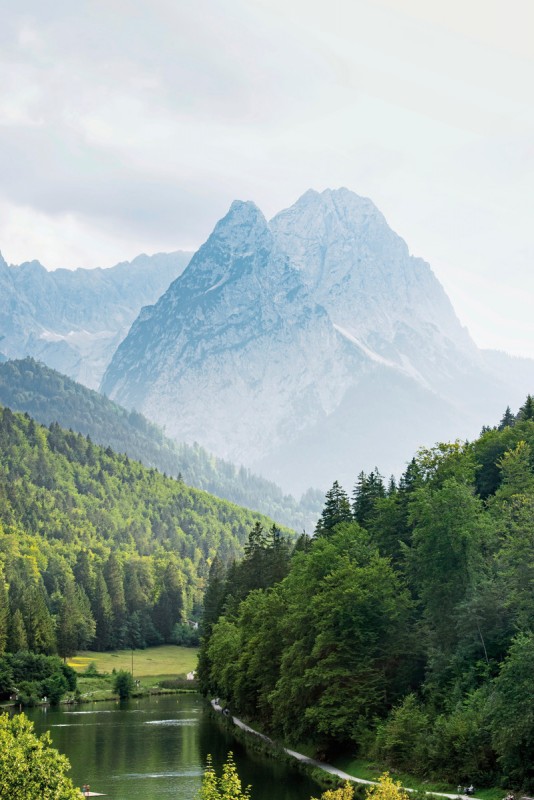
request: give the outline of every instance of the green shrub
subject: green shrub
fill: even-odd
[[[378,727],[372,752],[373,756],[393,767],[423,774],[427,767],[427,742],[430,729],[430,724],[428,716],[422,709],[414,694],[408,694],[400,705],[393,709],[388,718]]]
[[[134,680],[130,672],[124,670],[120,670],[116,672],[113,683],[113,690],[119,695],[120,699],[126,699],[130,697],[134,688]]]
[[[96,664],[93,660],[88,665],[84,672],[84,676],[88,678],[94,678],[101,677],[97,669]]]

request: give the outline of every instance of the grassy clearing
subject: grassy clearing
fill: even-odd
[[[198,649],[181,647],[173,645],[163,645],[161,646],[133,651],[133,670],[134,678],[140,679],[184,676],[189,672],[196,669]],[[111,673],[113,669],[130,671],[132,667],[132,650],[122,650],[104,653],[93,651],[83,651],[67,661],[78,672],[83,673],[91,662],[95,663],[96,668],[99,673]]]
[[[133,677],[141,683],[135,688],[134,696],[143,696],[152,693],[169,693],[173,691],[160,686],[161,681],[183,678],[190,672],[196,669],[198,649],[168,645],[133,651]],[[112,670],[132,671],[132,650],[123,650],[105,653],[93,651],[81,652],[67,662],[78,672],[78,687],[82,701],[96,701],[114,699]],[[89,677],[84,674],[90,664],[94,664],[98,673],[96,677]],[[188,684],[188,688],[194,688],[193,684]]]

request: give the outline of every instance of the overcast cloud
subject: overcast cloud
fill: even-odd
[[[450,295],[460,317],[479,344],[534,356],[534,246],[532,233],[534,170],[534,5],[530,0],[342,0],[335,2],[305,0],[99,0],[49,3],[0,0],[0,249],[10,263],[37,258],[49,268],[108,265],[143,252],[197,247],[235,198],[254,199],[269,217],[292,202],[308,188],[346,186],[373,199],[413,252],[429,261]]]

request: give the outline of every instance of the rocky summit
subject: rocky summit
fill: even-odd
[[[258,469],[295,492],[312,485],[328,486],[334,478],[353,480],[358,470],[371,468],[376,460],[383,471],[399,471],[416,446],[452,436],[475,434],[484,422],[493,422],[508,402],[521,401],[533,374],[530,366],[522,384],[512,363],[506,383],[498,376],[503,366],[478,349],[457,318],[447,295],[426,262],[410,255],[407,245],[390,227],[371,200],[341,189],[306,193],[292,206],[268,222],[254,203],[236,201],[183,271],[154,306],[144,308],[115,354],[105,374],[101,390],[125,406],[138,408],[178,439],[202,444],[216,454]]]
[[[0,293],[2,300],[0,311],[0,359],[33,356],[93,389],[98,387],[105,369],[117,347],[144,305],[155,302],[188,263],[190,253],[176,252],[151,256],[141,255],[130,262],[123,262],[109,269],[46,270],[37,260],[18,265],[8,265],[0,254]]]

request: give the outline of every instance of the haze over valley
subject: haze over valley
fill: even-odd
[[[497,422],[508,404],[518,407],[534,382],[534,362],[478,348],[457,317],[445,292],[428,263],[410,254],[407,244],[394,232],[373,202],[346,189],[306,192],[295,204],[268,221],[253,202],[236,201],[195,255],[180,252],[141,257],[108,270],[45,271],[38,262],[10,267],[0,261],[0,271],[5,301],[0,319],[1,350],[6,358],[32,356],[92,388],[97,388],[128,410],[141,412],[179,443],[198,444],[217,457],[243,466],[278,483],[284,491],[299,496],[311,486],[324,491],[336,478],[350,485],[359,469],[399,474],[416,448],[441,440],[474,437],[483,425]]]

